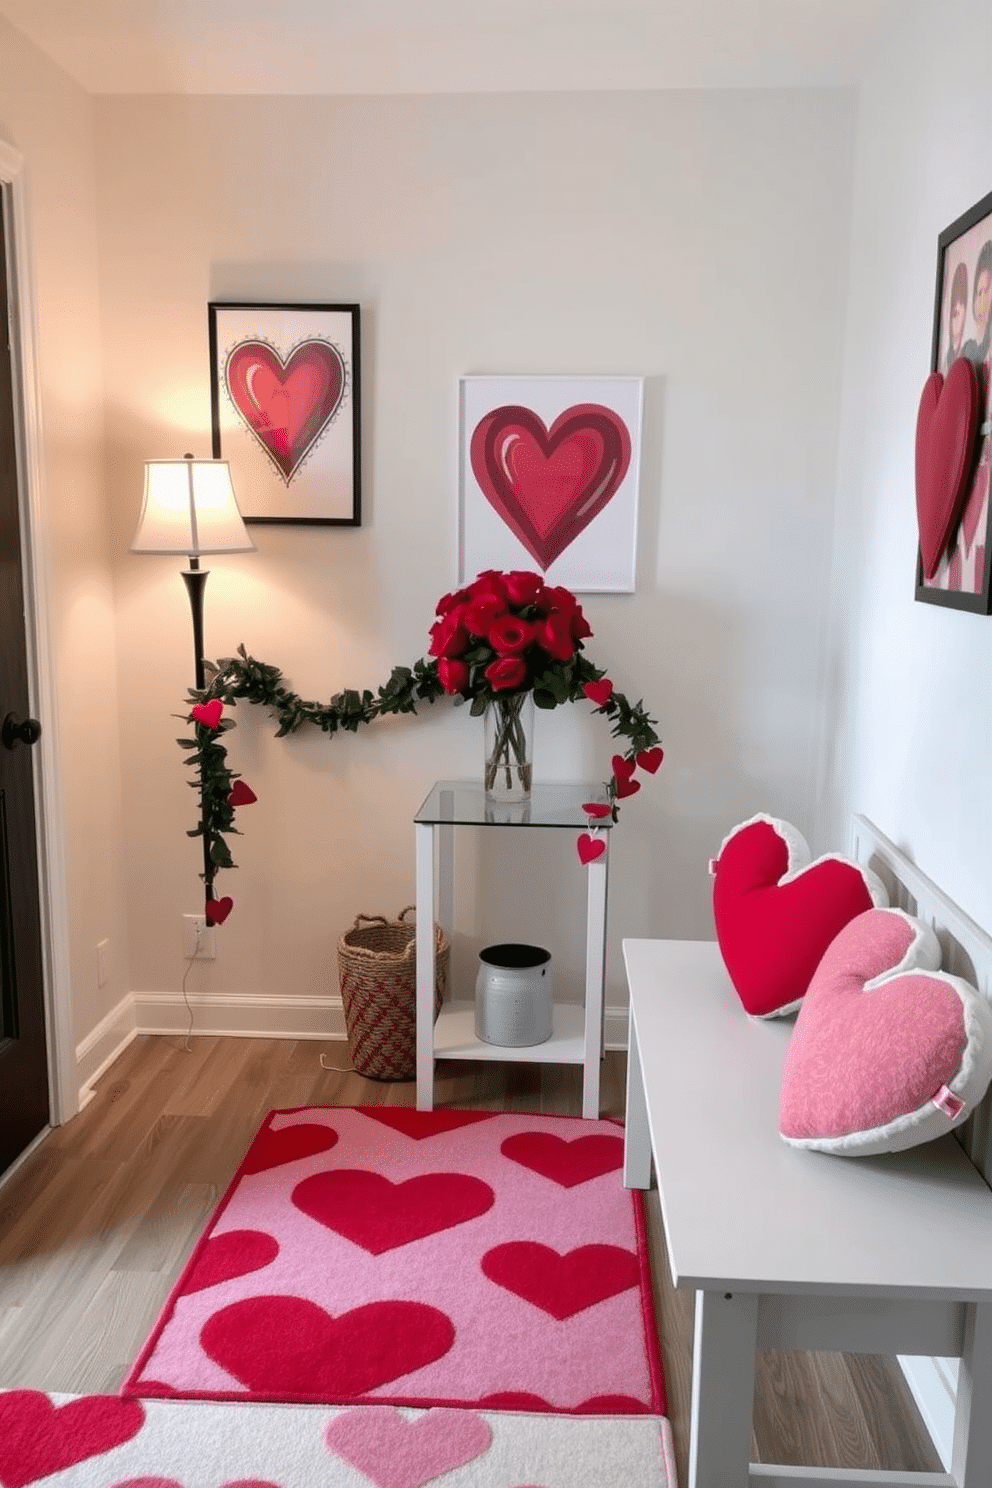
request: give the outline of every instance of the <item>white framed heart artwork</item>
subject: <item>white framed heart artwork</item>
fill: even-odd
[[[228,460],[239,507],[246,523],[284,523],[358,526],[361,522],[360,439],[360,306],[353,304],[257,304],[213,302],[208,305],[213,457]]]
[[[465,376],[459,381],[459,583],[486,569],[538,569],[548,583],[580,592],[634,592],[644,379],[634,376]]]

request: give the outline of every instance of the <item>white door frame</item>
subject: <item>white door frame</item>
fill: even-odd
[[[44,546],[42,426],[36,355],[37,334],[23,156],[0,138],[0,186],[10,207],[6,244],[15,411],[15,433],[26,610],[26,633],[31,714],[43,720],[43,732],[33,752],[35,767],[35,802],[39,867],[39,894],[44,972],[51,1125],[62,1124],[79,1110],[71,994],[71,965],[67,883],[48,563]]]

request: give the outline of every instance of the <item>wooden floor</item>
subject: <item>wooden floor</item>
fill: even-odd
[[[347,1064],[344,1044],[278,1040],[199,1038],[137,1037],[100,1081],[94,1098],[80,1116],[51,1133],[0,1189],[0,1385],[72,1392],[116,1391],[155,1319],[180,1268],[268,1109],[316,1104],[413,1104],[413,1084],[383,1084],[320,1068],[321,1050],[329,1063]],[[759,1356],[755,1397],[753,1457],[759,1461],[899,1470],[941,1470],[897,1366],[879,1358],[833,1354],[770,1353]],[[578,1067],[449,1062],[438,1065],[437,1105],[579,1114],[582,1075]],[[693,1298],[671,1287],[656,1192],[647,1198],[655,1293],[680,1482],[686,1485]],[[602,1113],[622,1118],[626,1059],[611,1052],[604,1061]]]

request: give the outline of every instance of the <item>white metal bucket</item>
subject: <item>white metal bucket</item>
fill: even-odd
[[[479,968],[476,981],[475,1017],[476,1036],[484,1042],[503,1047],[524,1047],[539,1044],[549,1039],[552,1032],[552,980],[549,950],[525,944],[507,943],[484,948],[479,954]]]

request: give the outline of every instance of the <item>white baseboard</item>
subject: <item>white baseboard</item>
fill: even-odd
[[[75,1049],[80,1109],[93,1097],[92,1085],[138,1034],[283,1038],[345,1041],[347,1036],[341,996],[299,998],[246,994],[196,994],[189,996],[189,1007],[179,992],[130,992]],[[605,1042],[607,1049],[626,1049],[629,1016],[625,1007],[607,1008],[604,1023]]]
[[[945,1470],[950,1473],[958,1366],[959,1360],[916,1356],[898,1356],[899,1364]]]

